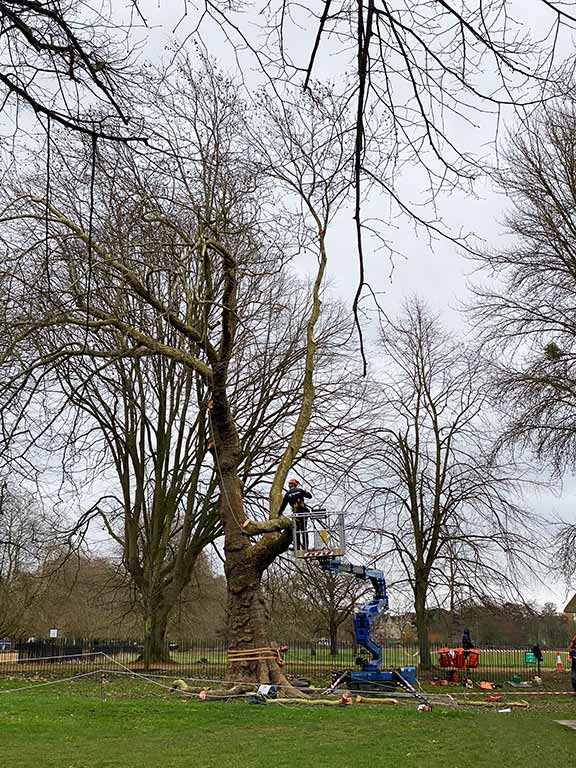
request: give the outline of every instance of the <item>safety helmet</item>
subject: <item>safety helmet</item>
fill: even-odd
[[[294,486],[298,485],[298,480],[294,478],[290,478],[288,482],[289,487],[290,486]]]

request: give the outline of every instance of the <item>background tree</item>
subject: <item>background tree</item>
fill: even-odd
[[[573,309],[573,296],[576,285],[575,202],[576,113],[572,104],[552,107],[534,117],[523,130],[508,139],[504,165],[495,178],[511,203],[505,222],[512,239],[508,248],[495,248],[479,256],[479,263],[494,279],[490,284],[476,286],[475,321],[479,334],[492,357],[493,379],[497,397],[503,406],[501,446],[530,451],[559,478],[563,472],[576,467],[576,326]],[[567,571],[573,574],[575,566],[576,527],[567,524],[559,539],[561,558]]]
[[[335,574],[327,573],[321,570],[316,563],[303,562],[295,564],[277,564],[267,572],[265,584],[274,636],[283,641],[297,640],[309,642],[314,649],[319,639],[328,640],[331,656],[337,656],[340,640],[353,640],[352,619],[355,604],[366,591],[366,585],[356,580],[350,581]]]
[[[50,627],[58,627],[60,636],[67,638],[85,638],[89,640],[130,640],[140,645],[142,641],[143,608],[140,601],[134,599],[134,587],[128,579],[120,558],[115,555],[96,555],[78,551],[71,553],[50,553],[36,571],[31,572],[31,578],[48,586],[36,594],[16,633],[10,633],[17,637],[47,637]],[[166,644],[183,639],[213,639],[225,633],[225,587],[223,578],[213,572],[206,556],[202,554],[197,559],[190,581],[180,594],[176,605],[169,618]]]
[[[55,368],[68,419],[74,408],[73,430],[60,429],[60,420],[54,421],[51,432],[64,436],[65,471],[85,452],[93,470],[84,472],[84,483],[91,473],[99,487],[107,480],[107,489],[74,524],[77,535],[87,529],[92,521],[99,522],[122,551],[123,565],[129,576],[144,619],[144,664],[170,660],[165,640],[169,618],[191,577],[201,552],[220,532],[214,500],[215,476],[202,468],[206,453],[205,394],[191,371],[163,358],[129,358],[117,360],[107,365],[86,355],[79,366],[78,359],[66,360]],[[91,436],[84,452],[80,446],[87,434]],[[111,344],[118,344],[118,334],[112,334]]]
[[[0,636],[15,635],[21,631],[27,621],[30,608],[35,605],[48,586],[48,580],[39,574],[39,569],[47,550],[48,542],[48,527],[40,508],[32,497],[21,490],[17,492],[4,480],[0,480]]]
[[[13,393],[19,404],[33,399],[36,406],[26,409],[12,403],[16,415],[6,442],[5,456],[16,450],[12,437],[15,430],[44,457],[41,466],[60,456],[66,507],[76,487],[85,511],[73,524],[73,535],[83,537],[96,519],[120,550],[144,619],[144,660],[147,664],[169,659],[165,639],[169,616],[191,577],[198,556],[220,532],[214,496],[215,473],[204,465],[207,443],[206,390],[192,370],[164,357],[125,354],[125,334],[116,327],[102,327],[100,338],[105,353],[90,347],[82,323],[52,328],[39,329],[35,342],[52,362],[30,374],[22,390]],[[141,220],[141,206],[150,194],[141,188],[130,154],[115,153],[110,166],[101,161],[102,174],[90,200],[89,216],[95,218],[94,238],[119,254],[131,250],[131,259],[143,259],[149,270],[148,284],[173,294],[178,280],[168,269],[162,274],[155,270],[159,262],[178,263],[171,235],[162,238],[154,226]],[[111,286],[101,271],[88,269],[87,283],[76,281],[84,256],[76,241],[61,237],[58,228],[47,222],[54,245],[54,272],[43,270],[43,283],[37,294],[36,312],[50,317],[58,314],[66,302],[77,306],[97,295],[100,312],[118,313],[120,305],[126,320],[156,335],[159,344],[171,344],[176,330],[157,324],[152,311],[118,286]],[[59,200],[82,222],[86,202],[79,196],[74,177],[58,187]],[[124,173],[124,198],[115,191],[115,173]],[[93,491],[87,505],[86,486],[92,483]]]
[[[458,590],[482,596],[491,590],[517,593],[521,582],[519,566],[527,566],[533,554],[534,537],[526,527],[536,523],[519,504],[520,483],[513,466],[495,460],[492,450],[487,396],[482,383],[483,372],[477,359],[458,340],[445,332],[436,317],[418,300],[410,300],[397,320],[383,324],[381,342],[385,375],[381,380],[378,410],[373,425],[374,442],[369,455],[371,478],[363,492],[374,522],[360,524],[384,545],[378,552],[398,585],[407,584],[413,596],[421,664],[430,667],[429,632],[427,608],[431,600],[440,604]]]

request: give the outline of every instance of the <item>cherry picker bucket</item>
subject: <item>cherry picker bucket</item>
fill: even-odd
[[[324,508],[295,513],[293,517],[293,551],[295,560],[329,557],[341,557],[346,553],[345,541],[344,512],[327,512]]]

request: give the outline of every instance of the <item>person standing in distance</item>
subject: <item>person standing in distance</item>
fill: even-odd
[[[568,655],[571,662],[571,682],[573,690],[576,694],[576,634],[572,639],[569,648]]]

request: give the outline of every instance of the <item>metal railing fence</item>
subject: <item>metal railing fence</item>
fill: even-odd
[[[146,669],[141,656],[144,647],[139,641],[65,638],[22,640],[14,638],[0,640],[0,677],[18,674],[56,675],[103,669],[126,669],[140,671]],[[498,682],[515,679],[528,680],[538,673],[537,664],[527,662],[529,648],[508,649],[487,647],[479,647],[478,666],[474,668],[445,667],[440,665],[440,645],[431,645],[431,666],[425,670],[421,664],[417,645],[413,643],[390,643],[383,646],[383,668],[417,666],[420,680],[468,678]],[[165,644],[170,660],[151,664],[148,669],[176,676],[205,680],[224,679],[227,665],[227,642],[220,639],[189,639],[171,640]],[[321,681],[330,680],[333,673],[339,670],[356,668],[355,661],[362,652],[352,643],[340,642],[333,656],[326,642],[298,642],[290,642],[282,653],[285,671],[290,675]],[[566,648],[558,649],[542,649],[543,655],[540,671],[542,678],[558,676],[570,667]],[[558,655],[562,663],[562,670],[557,670]]]

